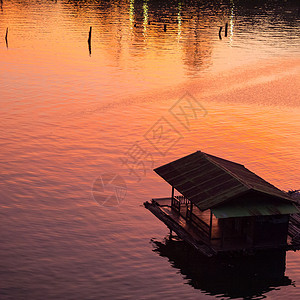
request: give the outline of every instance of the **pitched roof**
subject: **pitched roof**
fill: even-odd
[[[200,208],[202,211],[216,206],[250,191],[255,191],[284,200],[292,201],[288,194],[280,190],[252,172],[240,164],[233,162],[199,151],[189,155],[155,169],[153,170],[179,192]]]

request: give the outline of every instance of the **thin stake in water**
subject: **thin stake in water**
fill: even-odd
[[[226,23],[225,26],[225,37],[227,37],[228,25],[228,23]]]
[[[89,51],[90,56],[91,54],[91,38],[92,30],[92,26],[91,25],[89,32],[88,43]]]
[[[7,48],[8,46],[8,28],[7,26],[5,38]]]

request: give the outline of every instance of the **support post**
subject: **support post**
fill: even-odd
[[[212,232],[212,210],[210,210],[210,219],[209,234],[209,239],[211,242]]]
[[[222,26],[220,26],[219,33],[219,37],[220,41],[222,38],[221,34],[222,30]]]
[[[174,188],[172,185],[172,190],[171,203],[171,207],[173,207],[174,203]]]
[[[193,208],[193,204],[191,201],[190,215],[190,222],[192,219],[192,214]]]
[[[225,237],[224,234],[225,227],[224,224],[224,219],[219,219],[219,223],[220,221],[219,225],[221,228],[220,227],[221,231],[221,248],[223,248],[224,244]]]
[[[228,25],[228,23],[226,23],[225,26],[225,37],[227,37]]]

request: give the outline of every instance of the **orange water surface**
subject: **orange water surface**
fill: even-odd
[[[162,299],[178,299],[179,294],[186,299],[210,299],[217,292],[200,285],[196,287],[169,262],[152,251],[151,239],[163,239],[169,231],[141,205],[145,200],[170,195],[170,187],[151,170],[155,167],[199,150],[240,163],[282,190],[299,189],[300,183],[300,119],[299,95],[300,69],[298,15],[293,1],[276,5],[266,1],[252,5],[229,1],[225,3],[186,1],[34,1],[2,0],[0,4],[0,37],[8,30],[8,42],[0,38],[0,202],[1,212],[0,255],[0,299]],[[225,291],[218,294],[222,298],[263,297],[267,294],[271,299],[298,298],[300,278],[299,268],[300,256],[297,252],[287,254],[287,268],[285,274],[290,280],[288,284],[271,282],[262,288],[255,285],[251,291],[243,291],[236,296]],[[94,183],[106,174],[116,174],[125,182],[125,193],[119,203],[100,203],[95,200]],[[87,42],[90,25],[92,29],[91,54]],[[176,113],[184,103],[186,108],[182,115]],[[224,24],[228,22],[228,36],[224,36]],[[218,36],[219,26],[223,26],[222,39]],[[190,102],[197,106],[197,113],[189,106]]]

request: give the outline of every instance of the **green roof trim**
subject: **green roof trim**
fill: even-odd
[[[211,209],[216,218],[221,218],[242,217],[259,216],[276,215],[280,215],[298,213],[300,212],[298,208],[291,203],[286,202],[280,202],[260,201],[258,202],[254,201],[250,203],[236,202],[238,203],[228,203],[219,206],[215,208]]]

